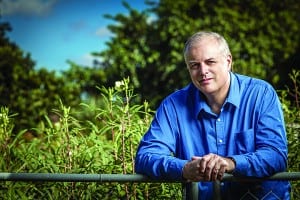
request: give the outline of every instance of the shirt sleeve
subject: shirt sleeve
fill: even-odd
[[[182,170],[187,160],[183,160],[175,157],[176,151],[176,135],[177,129],[176,120],[176,112],[172,109],[172,105],[165,100],[162,104],[158,109],[151,124],[149,129],[143,137],[138,148],[135,160],[135,169],[136,173],[140,173],[156,179],[182,180]]]
[[[232,174],[246,176],[261,177],[270,176],[278,172],[286,171],[287,165],[287,143],[285,127],[283,114],[279,100],[277,95],[274,89],[269,86],[265,91],[261,97],[263,99],[260,104],[257,110],[259,114],[257,125],[254,129],[255,133],[255,151],[246,154],[236,155],[231,156],[236,162],[236,168]]]

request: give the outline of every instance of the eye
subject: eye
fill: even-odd
[[[214,60],[207,60],[206,63],[208,65],[213,65],[217,62]]]
[[[189,66],[190,69],[193,70],[198,69],[200,67],[200,63],[190,63]]]

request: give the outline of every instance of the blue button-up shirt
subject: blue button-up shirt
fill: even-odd
[[[182,180],[182,168],[194,156],[202,156],[211,153],[226,157],[232,157],[236,162],[236,167],[233,174],[237,176],[264,177],[286,170],[287,164],[287,145],[283,114],[277,94],[270,84],[262,80],[232,73],[229,92],[219,115],[212,112],[203,95],[192,83],[184,88],[173,93],[164,99],[157,111],[149,129],[142,139],[137,152],[135,168],[137,173],[141,173],[156,179],[171,179]],[[227,199],[239,199],[245,195],[254,195],[259,199],[270,199],[278,197],[280,199],[289,199],[290,184],[286,181],[264,181],[266,182],[246,183],[226,182],[222,183],[222,196]],[[199,199],[212,199],[212,182],[199,182]]]

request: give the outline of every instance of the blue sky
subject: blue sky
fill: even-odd
[[[111,35],[106,26],[114,22],[103,17],[104,13],[113,15],[119,13],[127,13],[127,9],[122,4],[122,0],[3,0],[0,5],[2,17],[1,21],[9,22],[13,29],[8,35],[10,39],[19,45],[22,50],[31,54],[31,58],[36,62],[35,68],[38,69],[43,67],[52,70],[60,71],[67,70],[69,66],[65,61],[70,60],[81,65],[91,66],[93,58],[90,54],[92,52],[98,52],[106,48],[105,41],[108,41]],[[127,0],[131,7],[138,10],[143,10],[148,7],[144,4],[144,0]]]

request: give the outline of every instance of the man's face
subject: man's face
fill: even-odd
[[[219,93],[227,92],[229,87],[230,81],[230,77],[229,73],[231,66],[232,60],[231,55],[225,55],[220,49],[219,45],[215,39],[211,38],[207,38],[197,42],[197,43],[190,47],[186,55],[186,63],[189,70],[190,75],[191,79],[194,84],[205,96],[218,94]]]

